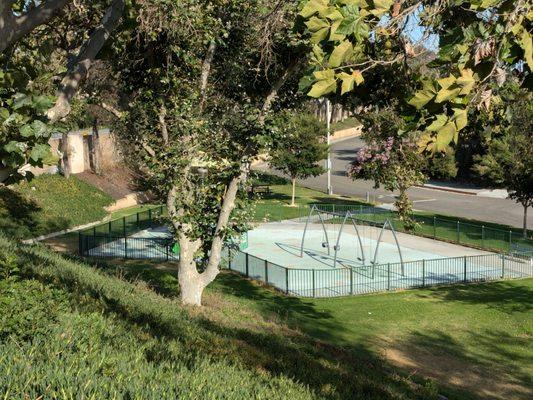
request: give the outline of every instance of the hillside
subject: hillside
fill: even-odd
[[[212,293],[205,310],[189,310],[179,306],[174,296],[139,280],[131,282],[79,262],[64,259],[42,247],[16,245],[4,237],[0,237],[0,349],[0,392],[11,398],[95,397],[107,398],[288,399],[436,399],[436,389],[430,384],[425,386],[399,374],[384,362],[364,349],[349,350],[320,341],[288,327],[281,319],[263,318],[251,308],[240,309],[238,304],[228,296]]]
[[[100,190],[80,180],[74,176],[68,179],[58,175],[42,175],[29,182],[24,182],[8,187],[0,187],[0,230],[10,237],[25,239],[87,223],[100,220],[108,214],[103,208],[113,203],[112,198]]]

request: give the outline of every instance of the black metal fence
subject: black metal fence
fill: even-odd
[[[519,254],[510,255],[494,254],[412,261],[403,264],[393,263],[371,266],[360,266],[347,268],[313,269],[287,268],[240,251],[225,249],[224,258],[228,269],[273,286],[284,293],[300,297],[334,297],[382,292],[463,283],[485,282],[506,279],[524,278],[533,276],[533,259],[531,255]]]
[[[223,251],[223,259],[222,266],[245,276],[268,284],[287,294],[304,297],[334,297],[432,286],[436,285],[522,278],[533,276],[533,252],[514,251],[507,253],[422,260],[400,263],[321,269],[288,268],[254,256],[240,250],[234,246],[226,246]],[[158,261],[178,261],[179,255],[175,251],[172,237],[138,237],[132,236],[143,230],[158,228],[165,224],[166,210],[164,206],[158,206],[144,211],[99,225],[79,232],[79,251],[81,256],[102,258],[146,259]],[[364,219],[376,222],[390,218],[390,212],[371,207],[363,208],[350,206],[342,207],[335,205],[335,212],[355,212]],[[486,232],[480,238],[487,240]],[[461,230],[457,237],[461,239]]]

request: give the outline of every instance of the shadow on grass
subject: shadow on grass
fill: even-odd
[[[456,286],[443,288],[435,288],[429,289],[430,294],[426,295],[420,294],[420,297],[429,297],[445,301],[459,302],[469,304],[478,304],[493,308],[505,313],[524,313],[533,310],[533,288],[525,284],[517,285],[516,281],[503,281],[499,282],[483,283],[477,284]]]
[[[469,342],[475,342],[475,347],[467,347],[443,331],[415,332],[399,342],[395,343],[394,347],[397,351],[396,358],[409,369],[431,377],[451,388],[451,392],[456,394],[460,390],[473,394],[472,398],[495,399],[521,399],[530,398],[533,394],[533,379],[530,371],[526,370],[523,366],[531,365],[533,361],[531,351],[527,351],[528,341],[527,337],[514,337],[496,327],[494,329],[481,331],[467,331],[466,335],[470,336]],[[464,398],[462,393],[458,398]]]
[[[246,369],[254,371],[266,381],[269,377],[265,373],[299,382],[307,387],[320,398],[333,399],[436,399],[436,391],[431,384],[426,387],[415,383],[397,372],[361,344],[349,350],[318,341],[289,328],[285,324],[273,321],[265,325],[254,313],[266,314],[284,312],[303,313],[315,319],[317,324],[328,324],[329,315],[318,311],[314,307],[298,299],[281,296],[230,274],[222,274],[218,287],[221,303],[207,310],[187,309],[143,289],[107,275],[98,274],[87,265],[67,264],[38,251],[29,251],[22,255],[26,265],[33,264],[34,272],[40,279],[66,287],[73,296],[85,299],[84,304],[88,304],[86,296],[92,297],[99,310],[137,325],[144,333],[158,339],[162,345],[146,349],[146,357],[151,361],[185,362],[191,368],[208,360],[225,360]],[[148,278],[156,276],[165,290],[170,289],[165,279],[160,279],[159,272],[149,275],[145,265],[133,270]],[[221,296],[231,293],[249,304],[243,303]],[[240,313],[239,307],[246,308],[246,313]],[[326,329],[335,329],[334,324]]]
[[[64,218],[60,218],[53,220],[43,220],[42,210],[36,202],[28,199],[17,192],[5,187],[0,187],[0,231],[4,232],[8,237],[20,239],[40,235],[46,232],[51,232],[64,229],[69,226],[69,221]]]

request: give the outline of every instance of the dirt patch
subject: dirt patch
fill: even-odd
[[[87,171],[75,175],[81,180],[93,186],[98,188],[109,195],[115,200],[117,200],[137,191],[137,188],[135,184],[135,178],[133,172],[124,166],[118,166],[111,170],[106,170],[100,176],[89,171]]]
[[[452,355],[446,354],[434,354],[427,350],[418,348],[401,348],[391,341],[386,339],[387,344],[383,351],[383,356],[394,365],[414,374],[434,379],[438,384],[466,391],[474,394],[483,399],[515,400],[533,398],[533,389],[507,375],[498,373],[496,364],[493,368],[470,364]]]

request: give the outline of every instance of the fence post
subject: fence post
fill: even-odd
[[[150,209],[148,210],[149,218],[149,226],[152,227],[152,209]]]
[[[82,256],[83,256],[83,247],[81,231],[79,231],[78,234],[78,247],[79,255]]]
[[[485,239],[485,228],[483,224],[481,228],[482,230],[482,247],[485,247],[484,243]]]
[[[112,227],[112,223],[113,222],[109,221],[108,226],[108,234],[111,234]]]
[[[123,217],[123,236],[126,237],[126,217]]]
[[[312,297],[315,298],[316,296],[315,279],[315,269],[313,269],[312,272]]]
[[[268,261],[266,260],[264,260],[265,276],[265,283],[268,283]]]
[[[387,291],[391,290],[390,289],[390,263],[388,263],[387,266]]]
[[[354,291],[353,293],[353,269],[354,268],[350,267],[350,295],[353,295]]]
[[[167,243],[166,246],[166,260],[168,263],[169,259],[169,250],[170,244]]]
[[[457,243],[460,243],[460,223],[461,222],[457,221]]]
[[[512,251],[512,232],[510,229],[509,234],[509,251]]]
[[[287,268],[285,268],[286,282],[286,294],[290,293],[289,292],[289,269]]]
[[[141,213],[137,212],[136,215],[136,224],[138,228],[140,224],[140,219],[139,214]]]
[[[465,256],[463,257],[464,263],[464,278],[463,280],[465,284],[467,281],[467,257]]]
[[[433,238],[436,239],[436,218],[434,215],[433,220]]]
[[[124,259],[127,259],[127,251],[128,250],[127,243],[127,238],[125,235],[124,240]]]
[[[247,253],[245,253],[245,265],[246,277],[249,277],[249,254]]]
[[[505,257],[503,253],[501,255],[501,279],[505,278],[504,277],[505,261]]]
[[[425,287],[425,265],[426,261],[424,258],[422,261],[422,287]]]

